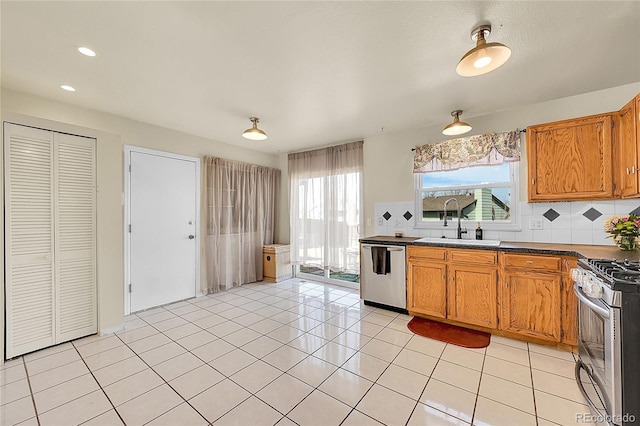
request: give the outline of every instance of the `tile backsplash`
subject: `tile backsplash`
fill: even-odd
[[[588,202],[520,203],[521,231],[504,231],[484,230],[484,238],[506,241],[563,243],[605,245],[614,245],[603,229],[604,219],[614,215],[626,215],[630,213],[640,214],[640,198],[629,200],[596,201]],[[426,237],[440,237],[444,234],[451,237],[455,227],[432,229],[415,228],[415,201],[402,202],[380,203],[375,204],[375,235],[394,235],[394,231],[402,231],[405,236]],[[470,233],[466,238],[473,238],[474,221],[462,221],[462,226],[467,228]],[[542,229],[529,229],[532,221],[542,223]]]

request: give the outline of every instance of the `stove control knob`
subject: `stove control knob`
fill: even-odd
[[[624,259],[623,264],[625,266],[630,266],[630,261],[628,259]]]
[[[603,290],[601,286],[599,284],[595,283],[592,284],[591,292],[590,296],[594,298],[601,298],[603,294]]]
[[[572,281],[577,282],[579,282],[580,278],[581,274],[582,275],[581,271],[577,268],[571,268],[570,272]]]

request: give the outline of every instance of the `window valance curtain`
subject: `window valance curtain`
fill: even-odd
[[[414,162],[414,173],[423,173],[436,171],[455,170],[460,168],[483,165],[496,165],[507,162],[520,160],[520,130],[515,130],[510,132],[490,133],[462,138],[453,139],[438,143],[422,145],[415,147]]]
[[[251,282],[262,280],[263,276],[262,249],[264,244],[272,244],[276,233],[276,208],[279,196],[281,171],[277,169],[206,156],[204,161],[203,209],[202,213],[204,233],[203,251],[205,262],[203,277],[203,291],[207,293],[215,292]]]

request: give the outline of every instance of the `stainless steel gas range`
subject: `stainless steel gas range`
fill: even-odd
[[[617,425],[640,425],[640,262],[621,261],[604,259],[579,259],[577,268],[572,271],[575,292],[578,298],[579,360],[576,365],[576,378],[578,385],[591,407],[593,414],[592,421]]]

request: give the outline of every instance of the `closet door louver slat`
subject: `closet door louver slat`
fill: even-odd
[[[55,337],[53,271],[53,154],[53,132],[5,124],[5,212],[6,216],[5,237],[5,257],[6,331],[6,354],[8,358],[54,344]]]
[[[95,140],[57,133],[55,146],[56,172],[55,196],[56,201],[56,236],[55,240],[57,287],[58,316],[57,341],[66,341],[96,332],[96,276],[95,253],[96,249],[95,228]]]

